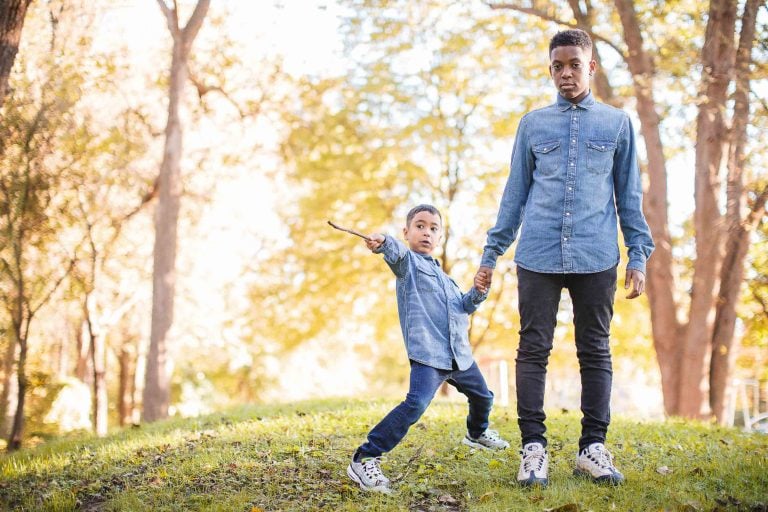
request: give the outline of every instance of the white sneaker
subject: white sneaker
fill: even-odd
[[[462,443],[471,447],[481,449],[503,450],[509,447],[509,443],[498,435],[498,431],[487,429],[477,438],[472,438],[468,432],[462,440]]]
[[[576,467],[573,474],[580,476],[585,476],[597,482],[604,482],[614,484],[621,484],[624,480],[624,476],[613,466],[613,457],[602,443],[593,443],[577,456]]]
[[[368,491],[381,492],[387,494],[391,493],[390,481],[382,472],[380,466],[380,458],[368,457],[356,462],[352,460],[347,469],[348,476],[359,485],[361,489]]]
[[[527,443],[520,452],[522,457],[520,468],[517,477],[518,483],[524,486],[538,485],[545,486],[548,484],[548,455],[542,443]]]

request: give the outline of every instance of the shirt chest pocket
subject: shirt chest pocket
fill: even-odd
[[[415,274],[416,288],[419,293],[435,293],[440,291],[440,285],[439,278],[437,275],[436,269],[431,269],[417,268]]]
[[[610,171],[613,165],[613,159],[616,147],[616,143],[609,141],[594,140],[586,142],[587,149],[586,156],[587,170],[594,174],[604,174]]]
[[[535,159],[535,171],[543,175],[551,175],[556,173],[560,160],[560,141],[550,141],[537,144],[534,145],[532,149]]]

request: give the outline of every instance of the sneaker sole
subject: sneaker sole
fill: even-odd
[[[613,485],[619,485],[624,483],[624,477],[617,477],[614,475],[606,475],[598,477],[594,477],[590,472],[576,468],[573,472],[574,476],[588,479],[596,483],[602,484]]]
[[[361,489],[368,492],[379,492],[385,494],[391,494],[392,490],[388,487],[374,486],[375,487],[366,486],[358,476],[352,469],[351,465],[347,467],[347,474],[354,482],[358,484]]]
[[[462,443],[470,447],[485,450],[502,450],[506,449],[510,446],[508,445],[497,448],[490,447],[477,442],[471,440],[466,437],[462,438]]]
[[[527,487],[531,487],[535,486],[546,487],[548,484],[548,479],[542,479],[534,477],[531,477],[525,480],[517,480],[517,482],[520,486]]]

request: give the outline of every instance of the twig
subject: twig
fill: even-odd
[[[357,231],[350,229],[342,227],[329,220],[328,219],[328,224],[332,226],[334,228],[338,230],[342,231],[355,235],[364,239],[367,241],[371,241],[371,238]]]
[[[423,449],[425,445],[421,444],[417,449],[412,457],[408,461],[405,468],[403,473],[402,473],[395,478],[392,481],[397,482],[403,480],[409,473],[413,464],[420,456]]]

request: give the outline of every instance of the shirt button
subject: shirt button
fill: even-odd
[[[566,212],[566,216],[570,216],[570,213],[568,212]]]
[[[563,240],[566,241],[569,239],[566,237],[564,237]]]
[[[572,187],[568,187],[568,190],[571,191],[572,191]]]

